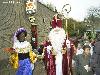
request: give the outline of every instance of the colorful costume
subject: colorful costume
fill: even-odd
[[[71,41],[66,40],[66,35],[64,29],[62,27],[62,23],[61,25],[62,21],[59,19],[54,19],[58,17],[56,16],[54,16],[52,23],[52,28],[55,28],[51,30],[49,34],[49,42],[48,40],[45,44],[44,51],[44,62],[46,67],[47,73],[47,75],[70,75],[71,71],[72,54],[72,53],[73,47],[72,49],[71,43],[68,43]]]
[[[35,62],[36,60],[36,55],[32,50],[31,44],[30,43],[26,41],[22,42],[19,42],[19,39],[18,41],[16,35],[21,32],[24,32],[24,30],[25,29],[22,28],[18,29],[18,30],[14,35],[14,44],[13,48],[14,52],[11,54],[10,58],[10,62],[14,69],[15,67],[17,70],[16,75],[32,75],[32,69],[31,64]]]
[[[72,71],[72,58],[74,50],[73,44],[71,44],[71,47],[69,52],[67,48],[66,49],[67,45],[66,47],[66,43],[65,41],[63,45],[62,45],[61,53],[60,51],[57,57],[57,55],[53,55],[53,52],[52,51],[54,50],[52,46],[50,41],[48,42],[46,42],[44,50],[44,62],[46,67],[47,73],[47,75],[70,75],[71,72],[71,75],[73,74]],[[61,65],[57,67],[57,64],[59,64]],[[64,54],[62,51],[65,51]],[[62,73],[59,73],[60,72]]]

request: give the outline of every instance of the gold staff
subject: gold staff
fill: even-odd
[[[68,19],[68,15],[71,10],[71,6],[69,4],[65,4],[62,9],[62,16],[63,14],[65,21],[66,19],[65,26],[65,32],[66,30],[67,40],[68,38],[68,28],[67,30],[68,26],[67,19]]]

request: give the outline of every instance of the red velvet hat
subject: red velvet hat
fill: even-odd
[[[51,25],[53,29],[54,28],[58,27],[62,28],[62,20],[58,18],[58,14],[56,15],[54,15]]]

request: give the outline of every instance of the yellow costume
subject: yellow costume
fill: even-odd
[[[27,47],[23,48],[21,48],[15,47],[15,52],[11,54],[11,55],[9,59],[10,62],[14,69],[15,67],[15,69],[18,68],[18,64],[19,58],[18,57],[18,53],[25,53],[29,52],[29,56],[31,63],[35,63],[37,59],[37,55],[33,52],[30,44],[28,43]]]

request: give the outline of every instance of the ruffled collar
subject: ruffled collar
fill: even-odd
[[[15,52],[20,53],[25,53],[29,52],[32,48],[30,43],[26,41],[22,42],[18,42],[14,43],[13,49],[14,47],[15,51]]]
[[[20,48],[24,48],[28,46],[29,44],[30,43],[26,41],[22,42],[17,41],[16,44],[15,42],[13,48],[17,48],[15,47]]]

